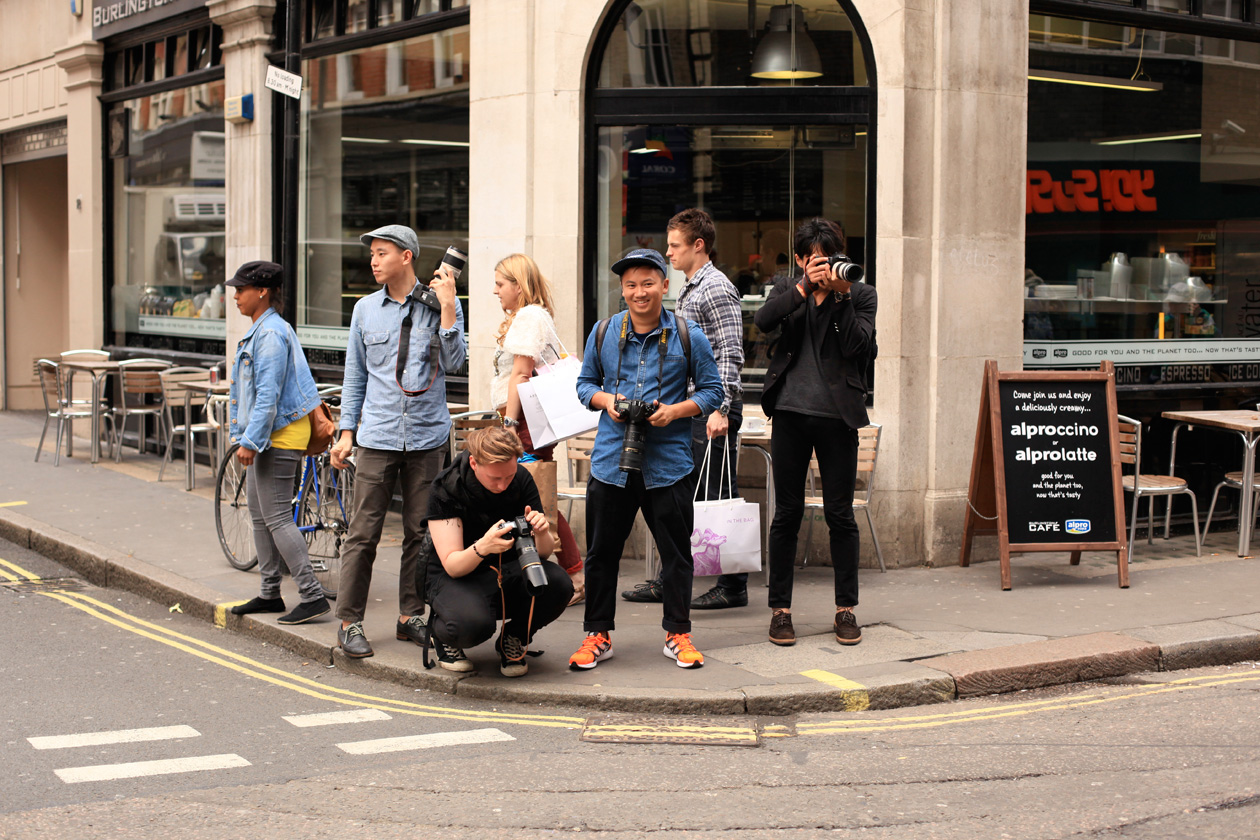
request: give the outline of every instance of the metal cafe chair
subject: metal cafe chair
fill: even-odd
[[[875,476],[882,430],[882,424],[872,424],[859,429],[857,476],[860,486],[854,495],[853,505],[855,512],[864,514],[869,528],[881,572],[887,572],[871,512]],[[804,501],[805,510],[823,510],[822,495],[815,495],[815,480],[818,468],[817,459],[812,459],[809,476],[809,492]],[[807,533],[805,558],[807,563],[815,518],[811,512]]]
[[[118,402],[113,408],[117,442],[114,446],[114,461],[119,464],[122,458],[122,441],[129,418],[136,417],[138,421],[137,438],[137,453],[142,454],[145,450],[146,436],[146,418],[153,416],[159,441],[163,438],[161,428],[163,420],[164,405],[162,384],[159,373],[172,367],[170,363],[156,359],[132,359],[119,362],[120,392]]]
[[[462,412],[451,415],[452,425],[452,433],[449,440],[449,458],[451,463],[463,448],[468,434],[477,429],[501,424],[501,418],[497,410],[491,409]]]
[[[59,466],[60,451],[67,422],[74,419],[90,419],[93,414],[93,407],[90,400],[71,404],[67,398],[59,363],[42,358],[38,362],[41,390],[45,408],[44,424],[34,460],[38,462],[49,425],[55,419],[57,423],[55,443],[54,466]],[[113,433],[113,416],[107,412],[102,412],[102,417],[109,420],[111,429],[110,439],[112,447]]]
[[[217,458],[212,436],[218,431],[218,424],[209,422],[193,423],[190,418],[185,418],[186,423],[176,424],[173,419],[172,409],[184,407],[186,389],[181,386],[185,382],[210,382],[210,371],[205,368],[189,366],[169,368],[158,373],[162,388],[163,418],[166,436],[166,444],[158,479],[162,480],[165,466],[171,461],[175,436],[186,436],[185,447],[194,447],[197,434],[207,435],[207,447],[212,467],[217,471]],[[188,401],[189,411],[196,409],[205,410],[207,399],[206,394],[193,394]]]
[[[1197,499],[1185,480],[1172,475],[1160,475],[1144,474],[1140,473],[1142,436],[1142,426],[1139,420],[1117,414],[1120,447],[1120,460],[1123,471],[1124,465],[1133,465],[1133,474],[1122,474],[1121,481],[1124,492],[1131,493],[1133,497],[1129,527],[1128,556],[1132,560],[1137,517],[1140,501],[1143,496],[1151,497],[1148,503],[1147,531],[1148,545],[1153,542],[1154,521],[1153,512],[1155,496],[1170,496],[1167,504],[1171,505],[1171,495],[1188,494],[1191,500],[1196,547],[1196,556],[1201,556],[1201,539],[1197,514]],[[1168,539],[1169,531],[1166,522],[1164,538]]]

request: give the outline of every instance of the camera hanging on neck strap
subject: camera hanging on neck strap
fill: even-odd
[[[432,369],[432,373],[429,384],[420,390],[410,390],[402,385],[402,376],[405,371],[408,361],[411,334],[413,323],[412,314],[415,304],[415,298],[409,295],[407,311],[402,320],[395,372],[398,386],[406,396],[413,397],[424,394],[435,384],[440,362],[440,341],[437,331],[432,334],[429,349],[429,359]]]

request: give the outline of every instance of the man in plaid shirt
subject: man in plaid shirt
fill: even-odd
[[[700,470],[706,450],[713,438],[724,438],[732,471],[730,485],[721,480],[722,451],[719,447],[710,456],[708,499],[728,498],[738,494],[734,474],[737,456],[737,435],[742,422],[743,319],[739,293],[733,283],[711,261],[716,234],[712,218],[702,210],[691,208],[676,214],[667,225],[668,257],[673,268],[685,274],[686,282],[677,299],[675,313],[698,324],[710,342],[724,388],[724,398],[721,406],[707,417],[693,418],[693,453],[697,486],[704,480]],[[717,609],[747,605],[747,573],[720,575],[716,585],[691,603],[692,609]],[[622,594],[623,599],[640,602],[659,602],[662,598],[661,580],[657,578]]]

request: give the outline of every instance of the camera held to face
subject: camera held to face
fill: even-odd
[[[532,527],[524,516],[519,516],[504,524],[509,528],[502,536],[514,538],[518,557],[522,571],[531,590],[537,590],[547,585],[546,573],[542,565],[542,561],[537,549]]]
[[[828,269],[834,279],[839,279],[851,283],[863,282],[864,270],[862,266],[853,261],[846,254],[835,254],[827,258]]]
[[[642,462],[649,417],[656,411],[656,405],[637,399],[621,399],[614,402],[614,409],[624,422],[625,428],[622,451],[619,464],[620,470],[628,472],[641,472]]]

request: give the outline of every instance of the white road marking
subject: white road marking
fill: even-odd
[[[53,772],[66,783],[96,782],[159,775],[245,767],[252,764],[235,753],[204,756],[58,769]]]
[[[391,716],[382,710],[374,709],[357,709],[343,711],[300,715],[284,716],[284,720],[298,727],[309,727],[375,721],[392,720]]]
[[[76,734],[71,735],[31,737],[27,739],[34,748],[40,750],[164,740],[184,738],[199,737],[200,733],[190,726],[171,726]]]
[[[512,741],[516,738],[494,728],[388,738],[337,744],[338,748],[349,754],[362,755],[481,743]]]

